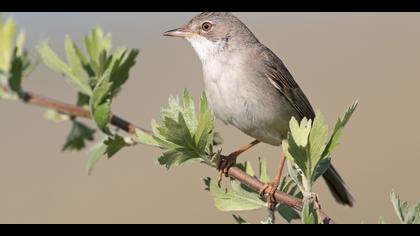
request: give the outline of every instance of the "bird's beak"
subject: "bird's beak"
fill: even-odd
[[[178,28],[178,29],[171,30],[164,32],[164,34],[162,35],[167,36],[178,37],[185,38],[193,34],[188,30],[183,27],[182,28]]]

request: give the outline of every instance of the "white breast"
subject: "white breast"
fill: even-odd
[[[224,41],[214,42],[211,41],[202,36],[198,35],[196,35],[186,38],[189,43],[191,44],[202,63],[212,59],[215,55],[217,55],[224,46],[225,42]]]
[[[242,53],[227,53],[221,49],[219,45],[207,40],[204,37],[197,40],[189,40],[196,52],[202,62],[205,88],[206,94],[210,104],[217,118],[227,124],[231,124],[250,136],[263,142],[275,145],[279,145],[287,133],[288,123],[289,119],[283,119],[288,109],[281,109],[281,105],[286,103],[269,81],[259,77],[252,68],[249,68],[249,58]]]

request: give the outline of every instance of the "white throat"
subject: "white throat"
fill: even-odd
[[[202,36],[198,35],[195,35],[187,38],[187,41],[191,44],[199,58],[202,63],[202,64],[206,64],[206,62],[212,59],[225,47],[226,43],[226,42],[222,40],[214,42],[211,41]]]

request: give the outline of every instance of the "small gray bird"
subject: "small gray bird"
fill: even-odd
[[[183,27],[165,32],[164,35],[184,38],[192,45],[202,64],[206,96],[217,118],[221,120],[228,125],[233,125],[246,134],[257,140],[232,153],[220,163],[219,169],[224,174],[236,161],[237,156],[260,142],[279,146],[286,137],[289,130],[289,120],[294,116],[298,121],[304,117],[314,120],[315,114],[307,98],[281,60],[268,48],[259,41],[244,23],[230,13],[214,12],[204,12],[194,17]],[[354,199],[347,186],[332,165],[323,175],[329,188],[338,202],[352,206]],[[279,184],[285,160],[284,155],[280,168],[273,182],[267,184],[259,193],[268,197],[270,204],[274,202],[273,195]]]

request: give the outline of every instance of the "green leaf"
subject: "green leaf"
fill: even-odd
[[[100,66],[101,54],[109,52],[111,50],[112,42],[112,37],[110,33],[104,35],[103,31],[100,27],[96,27],[91,30],[91,34],[85,37],[84,40],[85,47],[88,53],[90,61],[90,64],[96,75],[101,75],[102,73]]]
[[[400,219],[401,223],[404,223],[406,218],[405,218],[409,208],[408,202],[401,202],[398,194],[396,194],[393,190],[391,193],[391,200],[398,217]]]
[[[249,175],[253,177],[257,176],[256,175],[254,170],[250,162],[248,161],[246,161],[245,164],[245,172]]]
[[[10,72],[11,73],[9,81],[9,86],[11,90],[17,94],[20,94],[21,92],[21,83],[23,75],[22,76],[23,70],[23,63],[21,58],[19,57],[14,56],[12,62],[12,64]]]
[[[81,122],[75,120],[74,119],[72,128],[70,132],[62,149],[62,151],[71,150],[79,150],[83,149],[86,145],[85,142],[88,141],[92,141],[94,140],[94,136],[95,130],[88,127],[81,123]]]
[[[411,207],[410,208],[407,213],[405,218],[406,218],[404,223],[407,224],[419,224],[420,222],[420,203],[417,203],[415,206]]]
[[[308,155],[306,147],[300,146],[298,145],[294,139],[293,133],[289,133],[287,140],[287,143],[283,142],[283,151],[287,158],[295,163],[301,170],[307,178],[310,178],[310,158]],[[290,124],[294,123],[292,120]]]
[[[97,82],[93,92],[90,104],[92,113],[95,121],[99,128],[105,133],[109,134],[109,130],[107,127],[111,114],[111,104],[112,100],[121,87],[127,80],[129,76],[129,71],[135,63],[135,59],[138,53],[138,50],[133,50],[127,55],[125,51],[117,52],[108,59],[102,59],[98,61],[99,65],[104,71]]]
[[[290,128],[290,131],[296,144],[301,147],[306,147],[308,142],[308,137],[310,133],[311,129],[311,120],[307,120],[306,117],[301,120],[300,123],[293,117],[292,117],[289,124]]]
[[[54,122],[61,122],[70,120],[70,116],[63,114],[52,109],[48,109],[44,114],[44,118],[45,118]]]
[[[313,173],[322,157],[322,152],[323,154],[324,150],[326,144],[328,132],[328,125],[326,124],[322,114],[318,111],[316,114],[316,116],[312,125],[309,137],[309,141],[310,145],[309,150],[311,165],[311,173]]]
[[[319,224],[317,210],[316,210],[314,202],[310,200],[306,200],[305,199],[304,204],[302,211],[302,220],[304,224]]]
[[[3,24],[0,25],[0,71],[7,72],[8,72],[11,66],[11,64],[14,48],[14,41],[16,34],[16,25],[13,18],[11,16],[6,22],[3,26]],[[1,15],[0,18],[2,19]]]
[[[270,180],[268,173],[267,163],[266,160],[259,158],[259,172],[260,176],[259,177],[260,181],[264,183],[268,183]]]
[[[217,182],[210,178],[203,179],[206,186],[206,189],[210,191],[214,199],[216,208],[222,211],[237,211],[252,210],[261,208],[265,208],[266,206],[265,202],[260,199],[258,194],[254,193],[251,193],[247,191],[242,189],[237,181],[232,181],[231,184],[236,182],[236,186],[232,186],[233,190],[223,189],[218,187]]]
[[[190,127],[195,127],[195,124],[198,123],[197,128],[194,128],[194,138],[197,144],[199,149],[206,150],[208,152],[212,152],[212,147],[215,142],[214,129],[214,117],[213,112],[209,106],[207,100],[205,93],[203,93],[200,99],[200,114],[198,122],[193,121],[193,124],[190,124]],[[188,112],[191,113],[196,113],[194,112]],[[183,93],[188,93],[187,91]],[[222,138],[220,136],[219,140]],[[192,103],[192,101],[189,102]]]
[[[283,204],[279,204],[276,208],[276,209],[281,216],[289,223],[293,220],[297,220],[302,218],[301,217],[299,213],[294,209],[287,205]]]
[[[96,107],[93,113],[93,117],[99,129],[101,129],[104,133],[109,134],[110,134],[110,132],[107,126],[109,121],[110,121],[111,116],[110,105],[110,101],[108,101]]]
[[[185,90],[184,88],[183,101],[183,106],[184,104],[183,111],[183,115],[188,125],[189,130],[193,133],[194,133],[198,125],[196,116],[195,111],[194,101],[191,95],[186,88]],[[200,115],[204,115],[206,114],[202,114]]]
[[[107,149],[107,147],[104,143],[104,140],[98,143],[91,149],[88,161],[88,175],[91,175],[95,165],[105,154]]]
[[[118,135],[114,135],[113,137],[109,137],[104,143],[107,147],[106,150],[107,157],[110,158],[123,148],[129,146],[122,137]]]
[[[140,129],[136,129],[136,142],[147,145],[159,147],[159,142],[154,139],[153,135],[149,134],[144,131]]]
[[[83,66],[82,62],[76,49],[76,45],[70,37],[70,36],[66,35],[65,42],[65,48],[68,62],[70,66],[73,77],[72,76],[73,80],[79,80],[75,83],[80,84],[80,85],[82,89],[86,89],[85,94],[90,95],[91,93],[91,88],[89,82],[89,78]]]
[[[71,67],[61,60],[49,46],[47,42],[42,42],[38,47],[38,51],[43,61],[48,67],[56,72],[61,74],[66,77],[67,82],[79,91],[87,95],[92,95],[92,90],[89,84],[84,76],[80,76],[79,72],[75,72]]]
[[[177,150],[170,150],[163,153],[158,159],[158,163],[161,165],[165,165],[167,169],[169,169],[178,166],[183,163],[190,159],[194,158],[195,157],[188,156],[185,154],[189,152],[186,150],[179,149]]]
[[[79,92],[77,97],[77,101],[76,105],[80,107],[87,107],[89,106],[90,98],[89,96]]]
[[[338,144],[339,140],[341,137],[345,126],[350,119],[356,109],[358,104],[358,100],[356,100],[352,105],[346,112],[342,118],[339,118],[336,124],[332,135],[329,141],[326,146],[324,151],[322,155],[324,157],[329,156]]]
[[[152,119],[151,124],[153,135],[150,135],[143,132],[138,132],[137,138],[139,143],[160,147],[165,150],[158,160],[159,164],[166,166],[168,169],[179,165],[186,162],[201,162],[213,166],[220,156],[220,151],[216,153],[213,152],[214,134],[214,115],[209,107],[204,92],[201,98],[200,105],[199,117],[197,117],[193,99],[186,89],[183,96],[183,105],[181,106],[178,97],[169,97],[168,106],[161,108],[159,123]]]
[[[114,54],[113,59],[115,61],[113,65],[110,77],[110,80],[112,84],[111,91],[110,91],[114,97],[115,95],[122,85],[127,81],[129,77],[129,73],[130,69],[134,66],[136,62],[136,58],[140,51],[136,49],[132,49],[127,55],[125,51],[124,52],[120,57],[116,56],[116,54]]]
[[[392,191],[391,194],[391,200],[394,207],[396,213],[402,224],[419,224],[420,222],[420,203],[417,203],[414,207],[410,207],[408,203],[409,202],[402,202],[400,199],[399,195]]]
[[[238,215],[232,214],[233,218],[235,219],[236,223],[241,224],[247,224],[247,223],[242,217]]]
[[[291,160],[287,160],[286,166],[287,164],[288,172],[290,177],[298,187],[302,193],[303,191],[304,193],[305,189],[303,183],[302,176],[302,172],[295,163]]]

